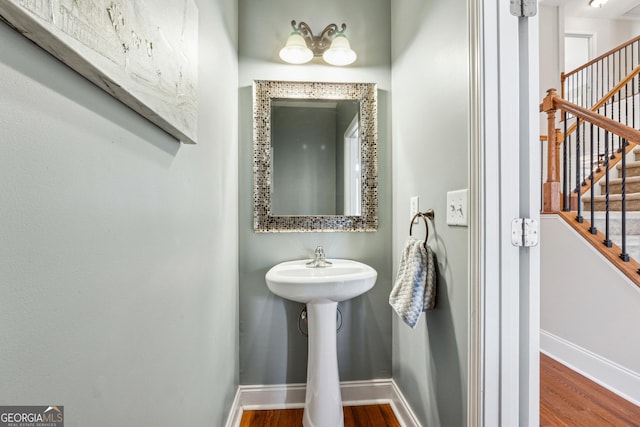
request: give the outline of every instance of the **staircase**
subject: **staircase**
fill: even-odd
[[[640,147],[635,147],[632,151],[632,161],[626,161],[626,204],[627,214],[631,211],[635,211],[640,212]],[[622,180],[621,176],[622,170],[622,164],[618,163],[614,168],[610,168],[609,193],[609,211],[621,211],[622,187]],[[600,195],[594,196],[594,210],[598,212],[602,212],[606,210],[606,178],[601,178],[598,183]],[[589,195],[583,195],[582,199],[584,206],[583,211],[590,211],[591,207],[591,199]],[[617,177],[611,178],[612,174]]]
[[[550,88],[539,110],[547,113],[548,131],[546,139],[548,147],[546,163],[547,179],[543,186],[543,212],[557,212],[564,218],[608,259],[640,287],[640,194],[640,146],[640,102],[640,36],[572,71],[561,76],[563,97]]]
[[[640,147],[635,147],[630,154],[626,166],[626,216],[625,220],[626,236],[626,249],[629,256],[637,261],[640,261]],[[622,166],[619,162],[615,167],[610,169],[609,192],[609,229],[611,241],[618,246],[622,246],[622,218],[621,209],[622,187],[622,178],[618,178],[622,171]],[[598,184],[599,195],[594,195],[594,209],[593,226],[601,231],[606,229],[606,178],[601,178]],[[583,212],[591,212],[591,198],[588,193],[582,197],[583,207]]]
[[[626,168],[625,193],[626,212],[624,217],[625,245],[626,253],[636,261],[640,261],[640,146],[635,148],[627,156]],[[619,163],[610,169],[609,190],[609,211],[608,216],[609,238],[613,244],[622,247],[623,222],[622,207],[622,165]],[[597,230],[605,231],[607,227],[607,203],[606,178],[602,177],[597,184],[597,195],[593,195],[593,202],[594,214],[592,219],[589,215],[591,208],[591,195],[587,194],[582,196],[583,211],[591,221],[591,225]]]

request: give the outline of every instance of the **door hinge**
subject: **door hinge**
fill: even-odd
[[[510,11],[513,16],[522,17],[534,17],[537,13],[537,0],[510,0]]]
[[[539,241],[539,228],[538,223],[535,219],[525,218],[517,218],[512,221],[512,245],[518,247],[532,247],[537,245]]]

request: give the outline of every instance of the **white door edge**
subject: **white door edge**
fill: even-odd
[[[470,178],[472,214],[470,252],[469,379],[468,425],[501,426],[538,425],[539,387],[538,337],[539,313],[539,249],[519,249],[511,245],[510,224],[512,219],[524,216],[534,218],[539,215],[539,192],[538,182],[539,155],[538,146],[532,138],[538,127],[537,109],[538,97],[537,19],[513,17],[509,11],[509,3],[498,0],[479,0],[470,6],[471,30],[471,121]]]

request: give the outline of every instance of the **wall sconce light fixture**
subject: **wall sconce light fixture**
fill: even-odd
[[[293,19],[291,23],[292,28],[292,32],[288,39],[286,44],[280,51],[279,56],[284,61],[293,64],[303,64],[309,62],[315,57],[322,56],[324,61],[332,65],[342,66],[351,64],[356,60],[357,56],[355,52],[351,49],[350,44],[344,33],[347,25],[343,23],[340,30],[337,25],[332,23],[325,28],[320,35],[314,36],[309,26],[304,21],[297,24]]]
[[[609,0],[589,0],[589,6],[596,8],[597,7],[601,7]]]

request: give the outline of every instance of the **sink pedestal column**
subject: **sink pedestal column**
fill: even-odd
[[[336,324],[337,302],[329,302],[325,303],[307,303],[308,325],[308,360],[306,394],[303,423],[303,427],[344,427],[344,420],[338,370],[336,336]]]

